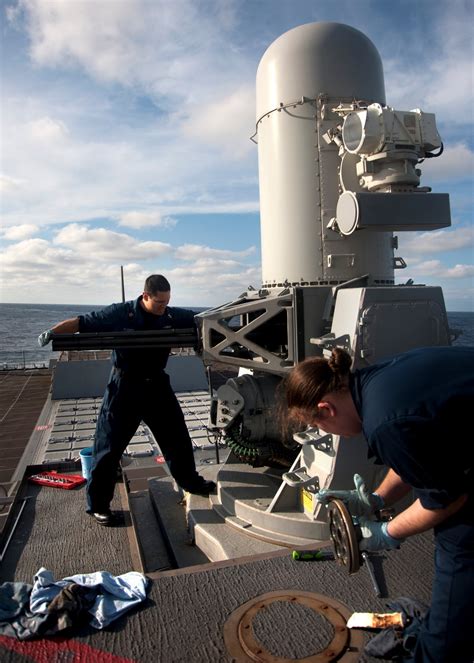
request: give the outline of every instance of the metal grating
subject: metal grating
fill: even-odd
[[[100,409],[101,399],[92,398],[57,400],[57,406],[49,425],[50,432],[47,438],[43,457],[39,462],[47,463],[60,461],[79,460],[79,453],[81,449],[93,446],[97,417]],[[207,427],[210,400],[209,395],[206,391],[190,391],[177,394],[195,450],[214,448],[214,441]],[[161,451],[149,428],[142,422],[127,447],[124,457],[139,463],[146,459],[156,462],[156,457],[161,456]]]

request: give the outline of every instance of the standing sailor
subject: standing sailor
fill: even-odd
[[[113,367],[105,393],[97,422],[90,479],[87,485],[87,510],[101,525],[115,525],[118,521],[117,515],[111,512],[110,507],[114,492],[117,471],[121,457],[142,420],[150,428],[162,451],[172,475],[181,488],[192,493],[207,495],[216,489],[215,482],[205,480],[196,472],[192,444],[179,403],[171,387],[169,377],[165,370],[170,350],[166,348],[135,348],[115,350],[112,356]],[[106,308],[60,322],[51,329],[42,333],[37,340],[42,347],[49,342],[52,334],[84,332],[115,332],[137,330],[181,329],[195,327],[193,311],[169,306],[171,288],[167,279],[161,275],[151,275],[146,279],[143,293],[136,300],[111,305]]]

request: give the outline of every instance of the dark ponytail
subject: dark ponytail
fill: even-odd
[[[332,351],[331,356],[328,360],[328,364],[334,374],[338,376],[339,380],[345,380],[350,371],[352,360],[350,356],[346,351],[339,347],[335,347]],[[335,391],[339,389],[333,389],[330,391]]]

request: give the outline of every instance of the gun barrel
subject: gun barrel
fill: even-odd
[[[173,329],[138,331],[106,332],[67,334],[52,334],[52,351],[75,350],[123,349],[158,348],[177,348],[196,347],[198,343],[198,335],[196,329],[192,328]]]

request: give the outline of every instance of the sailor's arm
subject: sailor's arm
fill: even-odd
[[[409,484],[405,483],[397,473],[393,469],[389,469],[387,474],[379,486],[374,492],[383,499],[384,506],[389,506],[397,502],[408,494],[412,488]]]
[[[365,517],[359,518],[359,523],[363,537],[359,543],[360,550],[371,551],[398,548],[407,537],[427,531],[437,526],[461,509],[468,499],[467,494],[463,494],[446,506],[438,508],[425,508],[419,498],[406,509],[399,514],[392,520],[388,522],[375,521]],[[384,500],[384,505],[390,505],[401,499],[411,490],[412,486],[401,479],[401,477],[391,468],[385,478],[375,492]]]
[[[61,321],[51,328],[51,331],[56,334],[71,333],[75,333],[79,331],[79,318],[75,317]]]
[[[46,345],[50,342],[52,333],[64,334],[67,333],[75,333],[79,331],[79,317],[67,319],[58,323],[50,329],[46,331],[39,335],[38,339],[38,343],[41,347]]]
[[[444,508],[434,509],[427,509],[423,507],[419,499],[389,522],[387,526],[387,533],[392,537],[396,539],[402,539],[428,530],[438,525],[461,509],[464,505],[469,497],[465,493]]]

